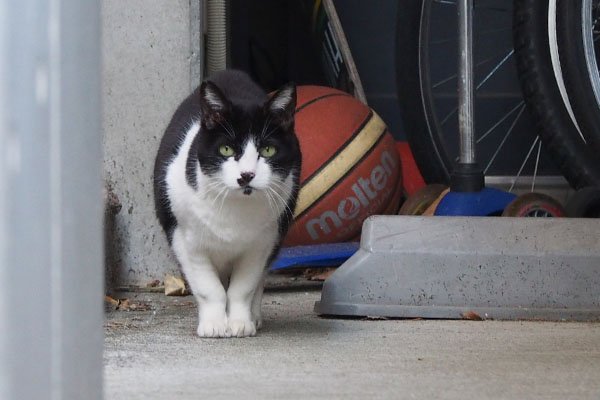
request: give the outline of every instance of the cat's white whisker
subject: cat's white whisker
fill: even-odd
[[[219,124],[231,138],[235,138],[235,134],[234,133],[230,124],[228,122],[229,127],[225,126],[221,121],[217,121]],[[227,122],[226,119],[225,122]],[[230,126],[231,128],[229,128]]]
[[[225,203],[226,198],[229,193],[229,192],[228,188],[225,188],[225,192],[221,201],[221,205],[220,205],[219,209],[215,215],[217,216],[221,216],[221,212]]]
[[[220,215],[220,212],[222,208],[224,201],[228,193],[228,188],[226,187],[224,187],[217,195],[214,200],[213,203],[213,207],[215,204],[221,196],[222,194],[223,196],[223,197],[221,201],[221,207],[220,205],[219,210],[216,214],[217,216]]]
[[[235,131],[232,125],[229,120],[225,119],[224,120],[224,121],[230,129],[230,131],[234,136],[235,138]]]
[[[267,187],[268,191],[269,191],[274,195],[274,199],[280,201],[282,210],[278,212],[280,213],[279,214],[282,212],[286,212],[287,215],[291,217],[293,216],[293,212],[292,211],[287,204],[287,201],[283,198],[284,197],[275,190],[273,188]]]
[[[216,201],[216,200],[220,195],[226,188],[222,188],[222,185],[218,183],[215,183],[209,187],[206,187],[206,191],[205,194],[210,196],[206,196],[211,200],[211,204],[213,207]],[[210,195],[216,192],[217,193],[214,197]]]
[[[266,135],[264,135],[262,139],[265,140],[267,140],[275,131],[279,127],[275,126],[274,128],[269,131]]]
[[[263,129],[262,129],[260,137],[264,140],[265,133],[267,130],[270,124],[271,120],[271,116],[268,116],[264,125],[263,124]]]
[[[277,213],[275,199],[274,200],[268,191],[265,191],[265,196],[267,200],[269,203],[269,208],[273,217],[277,218]]]
[[[291,187],[288,186],[284,183],[286,182],[281,182],[275,179],[273,179],[270,184],[281,190],[288,198],[291,193]]]

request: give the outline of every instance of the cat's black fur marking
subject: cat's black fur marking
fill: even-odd
[[[170,243],[177,221],[171,210],[165,180],[167,168],[184,139],[186,133],[193,123],[201,121],[200,131],[194,139],[190,148],[186,165],[186,179],[189,185],[196,189],[196,170],[199,163],[202,173],[209,175],[216,173],[225,159],[219,153],[219,146],[226,144],[239,152],[248,140],[254,140],[257,148],[267,145],[274,145],[278,150],[275,155],[267,160],[275,171],[284,172],[294,169],[294,191],[287,205],[289,210],[294,210],[298,191],[301,156],[298,141],[294,133],[294,111],[296,103],[295,85],[285,85],[278,93],[288,90],[293,99],[285,109],[273,108],[272,103],[276,99],[277,93],[269,100],[267,94],[259,87],[243,72],[228,70],[217,73],[204,82],[179,106],[167,128],[161,142],[154,167],[154,189],[156,213]],[[283,213],[279,219],[279,228],[280,244],[290,225],[293,217],[290,211]],[[267,119],[271,120],[268,129],[263,132]],[[279,244],[269,259],[271,261],[279,247]]]

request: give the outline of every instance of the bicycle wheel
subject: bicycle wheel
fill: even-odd
[[[600,29],[600,24],[597,20],[600,16],[600,0],[551,0],[548,19],[555,17],[556,21],[556,36],[559,58],[565,87],[571,107],[584,141],[598,154],[600,150],[600,74],[598,68],[598,58],[600,54]],[[551,4],[556,2],[556,8]],[[554,9],[556,14],[551,15]]]
[[[397,19],[396,60],[398,95],[406,134],[418,166],[427,182],[447,184],[459,154],[457,79],[458,48],[456,2],[449,0],[402,0]],[[525,104],[519,87],[514,58],[512,35],[512,4],[503,0],[477,0],[473,12],[473,46],[475,101],[475,129],[477,158],[486,175],[486,182],[508,183],[511,187],[526,180],[533,183],[538,175],[557,175],[558,171],[547,156],[525,109]]]
[[[529,110],[545,145],[563,174],[574,188],[600,184],[600,164],[591,148],[586,143],[583,136],[579,133],[578,120],[574,115],[575,109],[571,107],[571,98],[565,90],[561,65],[559,61],[554,17],[555,15],[550,6],[557,3],[534,0],[514,0],[514,39],[517,64],[522,91]]]

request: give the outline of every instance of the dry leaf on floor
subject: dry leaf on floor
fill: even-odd
[[[118,304],[117,309],[122,311],[126,311],[130,310],[131,304],[130,300],[128,299],[120,299]]]
[[[165,296],[184,296],[190,294],[186,287],[184,279],[170,275],[165,275],[164,279],[165,291]]]
[[[151,305],[146,303],[137,302],[133,302],[128,299],[115,299],[109,296],[105,296],[105,302],[113,308],[113,310],[126,311],[142,311],[151,309]]]
[[[335,271],[338,268],[309,268],[311,269],[307,269],[304,273],[304,277],[312,281],[323,281],[330,277]]]
[[[117,309],[119,304],[119,300],[117,300],[111,297],[112,296],[105,295],[105,303],[110,306],[114,308],[112,309]]]
[[[472,312],[467,312],[461,313],[461,317],[464,319],[477,321],[481,321],[483,320],[477,313],[470,311]]]

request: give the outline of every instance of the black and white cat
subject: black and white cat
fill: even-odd
[[[299,144],[294,131],[294,114],[296,102],[296,87],[290,84],[284,86],[270,98],[244,72],[228,70],[216,74],[205,81],[179,106],[165,132],[155,161],[154,186],[156,212],[198,304],[199,310],[198,336],[205,337],[253,336],[261,325],[261,304],[265,274],[268,266],[275,256],[292,221],[298,190],[301,159]]]

